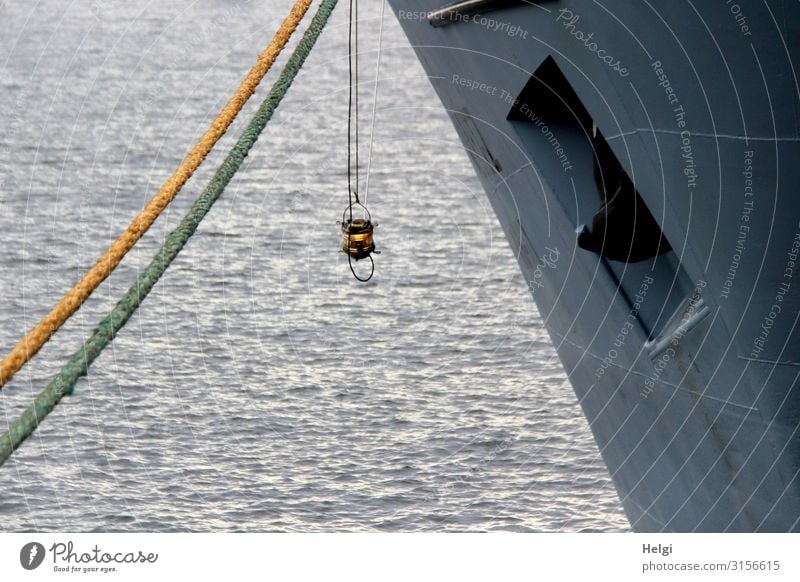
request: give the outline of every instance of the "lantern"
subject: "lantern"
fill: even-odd
[[[360,206],[363,210],[363,217],[357,218],[353,217],[353,211],[349,206],[344,212],[341,225],[343,238],[341,250],[351,258],[357,261],[369,257],[374,251],[377,255],[374,242],[373,235],[374,227],[378,225],[372,223],[369,211],[361,204],[357,202],[356,206]]]

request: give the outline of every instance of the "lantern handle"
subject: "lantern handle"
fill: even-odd
[[[347,222],[345,217],[347,216],[349,211],[352,217],[354,207],[358,206],[364,210],[366,217],[366,222],[371,222],[371,214],[366,206],[359,202],[357,192],[352,192],[355,196],[355,203],[350,205],[344,210],[342,218],[342,223],[344,224]]]

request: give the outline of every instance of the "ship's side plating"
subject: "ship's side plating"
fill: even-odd
[[[800,199],[796,191],[800,182],[798,77],[800,4],[787,2],[719,2],[679,3],[559,1],[487,4],[481,11],[434,28],[426,15],[443,7],[447,0],[389,0],[458,131],[507,236],[587,418],[635,531],[797,531],[800,527],[800,384],[800,338],[797,326],[800,309]],[[592,122],[606,140],[675,250],[654,260],[633,264],[614,263],[577,247],[575,228],[590,221],[600,202],[593,178]]]

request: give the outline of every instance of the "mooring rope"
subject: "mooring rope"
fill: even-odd
[[[198,226],[239,169],[291,85],[327,22],[338,0],[322,0],[312,21],[265,100],[219,168],[211,181],[175,230],[170,233],[165,242],[148,266],[113,309],[99,324],[82,348],[75,352],[56,376],[0,439],[0,465],[2,465],[67,394],[72,394],[79,379],[86,375],[90,366],[127,322],[196,230]]]
[[[119,264],[127,253],[149,228],[197,169],[217,142],[222,137],[269,70],[304,16],[313,0],[297,0],[271,41],[234,94],[194,147],[188,153],[182,162],[153,198],[105,253],[84,276],[28,334],[22,338],[0,364],[0,389],[33,357],[59,328],[72,316]]]

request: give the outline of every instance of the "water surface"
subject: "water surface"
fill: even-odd
[[[363,173],[360,186],[379,224],[377,274],[368,286],[355,283],[338,248],[338,221],[346,203],[347,22],[344,4],[337,12],[279,111],[244,166],[182,254],[86,378],[2,469],[2,531],[619,531],[628,528],[614,489],[502,232],[449,121],[392,14],[386,10],[368,191]],[[67,291],[150,198],[220,109],[292,4],[287,0],[42,2],[0,3],[0,347],[4,353]],[[206,183],[266,91],[262,88],[201,170],[113,275],[55,338],[0,394],[0,428],[5,429],[122,295]],[[375,81],[380,6],[364,3],[363,13],[362,160],[366,172]]]

